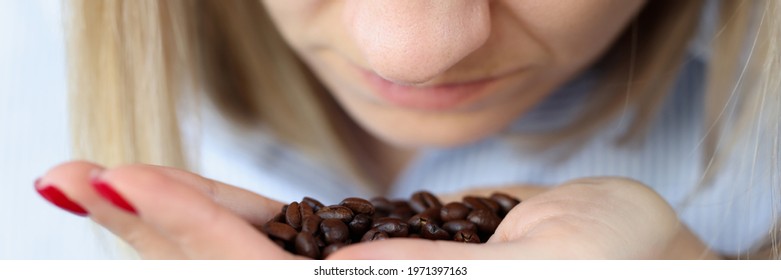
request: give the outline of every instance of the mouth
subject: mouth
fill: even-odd
[[[484,95],[488,94],[493,91],[494,86],[501,78],[501,76],[486,78],[465,82],[450,83],[427,86],[417,86],[400,84],[387,80],[372,72],[361,69],[362,75],[371,88],[375,96],[388,103],[401,108],[431,111],[444,111],[457,109],[463,107]]]

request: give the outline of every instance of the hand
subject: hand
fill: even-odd
[[[693,259],[718,257],[711,252],[681,224],[672,208],[652,190],[638,182],[619,178],[591,178],[572,181],[546,191],[540,188],[512,187],[463,193],[456,197],[468,194],[486,195],[493,191],[500,191],[522,198],[523,202],[514,208],[506,217],[486,244],[467,244],[448,241],[432,241],[416,239],[392,239],[349,246],[331,255],[330,259],[659,259],[678,258]]]
[[[173,168],[145,165],[132,165],[109,169],[87,162],[69,162],[53,168],[36,183],[36,189],[51,201],[75,213],[86,215],[130,244],[143,258],[162,259],[290,259],[298,257],[284,251],[252,226],[265,223],[282,208],[282,203],[268,199],[254,193]]]

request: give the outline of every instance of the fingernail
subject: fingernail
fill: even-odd
[[[107,183],[103,181],[97,180],[92,180],[92,185],[98,194],[119,208],[134,214],[138,214],[134,207],[125,200],[120,194],[116,192],[112,186]]]
[[[43,187],[39,187],[40,179],[35,181],[35,188],[38,193],[44,198],[51,203],[63,209],[79,216],[87,216],[88,212],[82,207],[68,198],[66,195],[53,185],[48,185]]]

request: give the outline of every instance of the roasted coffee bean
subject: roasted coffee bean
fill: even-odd
[[[386,233],[390,237],[406,237],[409,233],[409,225],[405,222],[399,219],[387,217],[388,218],[381,218],[374,221],[372,227]]]
[[[328,245],[324,240],[324,238],[322,234],[320,234],[315,237],[316,243],[319,248],[323,248]]]
[[[502,210],[502,216],[506,215],[513,208],[517,205],[521,203],[521,201],[510,196],[506,194],[496,192],[498,193],[493,193],[490,197],[490,199],[496,202],[501,206]]]
[[[352,210],[354,214],[362,214],[373,215],[375,211],[374,207],[371,202],[364,199],[352,197],[351,198],[347,198],[342,201],[340,205],[347,207]]]
[[[402,200],[395,200],[391,202],[391,203],[394,209],[400,209],[398,208],[404,209],[408,209],[412,210],[412,209],[408,201]]]
[[[319,201],[310,197],[304,197],[301,202],[302,203],[308,204],[313,210],[315,212],[319,211],[322,208],[326,206]]]
[[[396,201],[392,202],[394,206],[393,210],[389,213],[388,217],[397,218],[405,221],[412,217],[412,216],[416,214],[416,213],[410,206],[406,201]]]
[[[269,235],[276,238],[280,239],[286,242],[291,242],[297,233],[296,230],[287,224],[276,222],[267,222],[263,227],[264,232]]]
[[[309,204],[305,203],[301,202],[303,203],[299,203],[300,212],[303,219],[311,215],[314,215],[314,210]]]
[[[353,239],[358,239],[363,236],[363,234],[369,230],[372,226],[373,220],[368,214],[357,214],[353,219],[348,225],[351,235]]]
[[[424,191],[420,191],[413,194],[409,202],[409,204],[416,213],[420,213],[426,210],[426,209],[434,207],[438,208],[442,206],[442,205],[438,198],[429,192]]]
[[[468,207],[474,210],[481,209],[485,209],[490,211],[498,215],[500,212],[500,208],[499,204],[492,200],[485,198],[473,196],[467,196],[463,198],[464,204]]]
[[[363,242],[367,242],[381,240],[389,239],[390,238],[388,234],[376,228],[372,228],[364,234],[364,235],[360,241]]]
[[[282,223],[286,223],[285,218],[285,212],[280,212],[282,213],[278,213],[270,220],[272,221]]]
[[[339,219],[324,219],[320,224],[320,229],[322,233],[324,240],[327,244],[342,243],[346,242],[349,237],[349,229],[347,225]]]
[[[478,228],[475,224],[469,221],[465,220],[453,220],[455,221],[450,221],[443,224],[442,228],[449,232],[449,233],[454,234],[459,231],[470,231],[477,232]]]
[[[301,232],[296,235],[294,244],[295,248],[296,254],[305,256],[314,259],[318,259],[320,256],[320,251],[315,239],[311,234]]]
[[[467,216],[467,220],[475,224],[477,227],[480,234],[488,235],[493,234],[501,221],[501,219],[495,214],[489,210],[485,209],[478,209],[473,211]]]
[[[407,222],[410,226],[411,232],[420,232],[422,226],[429,223],[440,224],[440,208],[430,208],[425,211],[421,213],[415,215],[410,218]]]
[[[397,218],[391,217],[381,217],[383,218],[379,218],[373,219],[372,226],[370,227],[375,228],[382,224],[388,223],[403,222],[402,220]]]
[[[387,216],[390,217],[399,219],[403,220],[407,220],[412,217],[416,213],[410,208],[408,209],[396,209]]]
[[[386,198],[382,197],[375,197],[370,200],[375,209],[375,213],[384,216],[386,216],[393,210],[394,206],[391,201]]]
[[[497,213],[497,214],[501,213],[502,209],[500,205],[497,202],[485,197],[479,197],[479,200],[488,207],[493,211],[491,212]]]
[[[331,206],[323,207],[315,214],[324,219],[339,219],[344,223],[348,223],[352,220],[354,215],[352,211],[348,208],[344,206],[334,205]]]
[[[315,199],[306,197],[300,202],[294,202],[282,206],[280,211],[267,224],[254,226],[266,234],[272,241],[286,251],[311,258],[325,258],[340,248],[356,242],[366,242],[401,237],[446,240],[468,243],[478,243],[489,239],[507,213],[521,201],[502,193],[493,193],[490,198],[474,196],[464,197],[463,202],[452,202],[442,206],[441,202],[431,193],[422,191],[414,194],[410,201],[400,200],[390,200],[380,197],[375,197],[369,201],[353,197],[342,200],[339,205],[325,206]]]
[[[471,210],[467,206],[462,203],[456,202],[451,202],[442,207],[440,213],[441,220],[444,222],[447,222],[455,220],[464,220]]]
[[[302,219],[301,210],[298,203],[296,202],[292,202],[287,208],[285,217],[288,224],[292,227],[297,230],[300,230],[301,228]]]
[[[432,223],[429,223],[422,226],[420,233],[421,237],[428,239],[435,240],[450,240],[450,234],[446,231],[437,225]]]
[[[478,235],[478,234],[473,231],[465,230],[461,230],[463,231],[459,231],[454,234],[454,239],[452,240],[465,243],[481,243],[480,239]]]
[[[334,243],[336,244],[331,244],[325,247],[324,248],[322,251],[322,256],[323,258],[327,258],[329,256],[333,253],[344,247],[348,245],[349,244],[341,243]]]
[[[310,234],[313,235],[317,235],[321,221],[323,220],[320,216],[312,214],[306,217],[305,217],[302,223],[301,232],[305,232]],[[300,204],[303,205],[307,205],[305,204]]]

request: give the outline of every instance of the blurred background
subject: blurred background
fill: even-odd
[[[111,258],[116,255],[112,246],[100,241],[106,236],[87,219],[75,216],[58,209],[41,198],[35,191],[33,185],[34,180],[49,168],[69,158],[69,140],[67,128],[66,69],[62,10],[62,2],[54,0],[0,0],[0,259],[76,259]]]

